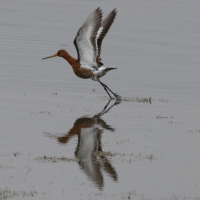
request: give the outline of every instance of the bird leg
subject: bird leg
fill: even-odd
[[[112,91],[110,88],[99,80],[99,81],[106,91],[110,97],[112,99],[111,95],[108,93],[107,89],[118,99],[122,99],[120,98],[122,97],[113,92]]]
[[[100,83],[103,87],[109,96],[111,100],[112,99],[111,95],[109,93],[103,83],[99,81]]]

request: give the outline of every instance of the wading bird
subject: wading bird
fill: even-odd
[[[103,40],[114,20],[117,12],[115,8],[102,22],[102,12],[100,8],[97,8],[87,19],[83,25],[79,30],[74,40],[74,44],[77,50],[78,58],[76,59],[69,55],[69,53],[65,50],[60,50],[54,55],[42,59],[52,58],[57,56],[62,57],[67,60],[72,67],[75,74],[79,77],[85,79],[91,78],[92,80],[97,81],[101,84],[111,99],[113,99],[108,91],[110,91],[118,100],[122,97],[115,93],[106,85],[100,81],[100,78],[106,74],[107,72],[117,68],[110,68],[104,67],[100,57],[101,53],[101,45]]]

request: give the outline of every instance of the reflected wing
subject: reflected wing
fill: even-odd
[[[96,39],[97,33],[101,25],[102,17],[102,13],[100,8],[97,8],[87,19],[83,25],[79,30],[75,39],[74,40],[74,44],[76,48],[78,55],[78,62],[82,65],[80,66],[87,68],[92,69],[94,68],[91,67],[96,66],[96,59],[98,52],[97,53]]]
[[[96,61],[100,67],[102,65],[104,64],[100,62],[101,60],[100,56],[101,54],[101,45],[104,38],[113,22],[117,13],[116,9],[115,9],[102,21],[100,29],[98,31],[96,40],[97,44],[98,51],[97,52],[97,57]]]

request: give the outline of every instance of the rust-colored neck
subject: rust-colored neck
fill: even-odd
[[[62,57],[67,60],[69,64],[73,67],[77,62],[77,60],[71,56],[69,54],[66,50],[65,52],[64,50],[63,55]]]

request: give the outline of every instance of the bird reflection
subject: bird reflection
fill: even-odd
[[[117,181],[118,177],[116,171],[105,154],[102,150],[101,141],[102,133],[106,130],[113,132],[116,130],[106,123],[101,117],[103,115],[107,113],[111,108],[120,103],[120,101],[116,101],[112,106],[108,107],[111,101],[109,101],[102,111],[92,117],[82,117],[77,119],[74,124],[72,129],[62,137],[58,137],[54,135],[48,134],[50,133],[45,133],[46,136],[56,138],[60,144],[67,144],[72,137],[78,134],[78,141],[75,153],[75,156],[78,158],[79,162],[78,162],[80,167],[91,181],[100,189],[102,189],[104,185],[103,175],[102,172],[104,171],[113,181]]]

